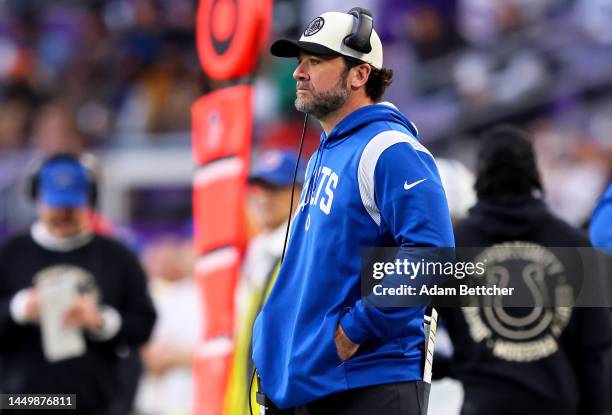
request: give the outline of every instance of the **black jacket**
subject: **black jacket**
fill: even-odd
[[[573,413],[595,415],[605,413],[605,398],[609,392],[605,378],[605,359],[612,340],[609,313],[605,308],[574,308],[568,322],[560,336],[548,336],[546,340],[555,339],[557,351],[530,354],[531,344],[535,348],[539,345],[537,336],[529,343],[505,339],[505,344],[524,352],[520,358],[502,358],[491,350],[495,347],[491,338],[479,341],[470,331],[474,323],[468,323],[467,315],[461,309],[441,309],[443,323],[447,328],[454,346],[454,356],[450,370],[451,375],[463,382],[467,397],[476,395],[503,391],[504,395],[516,397],[516,401],[548,402],[551,407],[576,408]],[[486,247],[496,244],[513,241],[531,242],[546,247],[589,247],[588,238],[551,214],[539,199],[526,197],[503,203],[482,199],[471,209],[467,218],[455,226],[456,247]],[[544,339],[544,331],[539,340]]]
[[[118,350],[142,344],[149,338],[155,321],[155,311],[148,292],[144,273],[136,257],[119,242],[102,236],[95,236],[85,245],[68,252],[51,251],[40,246],[27,234],[9,239],[0,249],[0,393],[76,393],[78,413],[114,413],[110,406],[120,391],[116,391],[117,385]],[[82,356],[53,363],[46,362],[42,349],[40,327],[34,324],[19,325],[13,321],[9,309],[10,301],[19,290],[32,286],[34,275],[45,268],[60,264],[67,264],[79,267],[89,272],[93,276],[100,295],[100,303],[114,307],[121,314],[122,323],[118,334],[110,340],[100,342],[87,338],[87,352]]]

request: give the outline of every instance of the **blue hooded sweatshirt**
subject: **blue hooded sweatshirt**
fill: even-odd
[[[254,325],[253,342],[253,360],[259,372],[264,393],[280,408],[299,406],[330,394],[354,388],[393,382],[422,380],[423,372],[422,354],[424,307],[378,308],[364,305],[361,299],[361,248],[382,246],[431,247],[455,247],[446,198],[433,157],[417,140],[418,132],[412,123],[390,103],[379,103],[358,109],[345,118],[327,135],[322,133],[320,147],[309,161],[299,206],[293,220],[287,252],[275,284]],[[351,341],[360,345],[356,355],[343,362],[338,355],[333,336],[339,323]]]

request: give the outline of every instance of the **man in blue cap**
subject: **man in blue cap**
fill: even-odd
[[[61,394],[76,394],[77,413],[98,414],[121,414],[126,412],[125,392],[121,388],[118,351],[136,347],[148,339],[155,320],[155,312],[146,288],[146,278],[137,258],[119,242],[94,233],[91,228],[91,209],[95,203],[96,182],[91,170],[75,155],[61,154],[48,158],[32,177],[30,184],[31,196],[35,202],[39,218],[27,233],[11,237],[0,248],[0,339],[1,392],[12,394],[52,393]]]
[[[288,209],[290,202],[293,177],[297,156],[294,152],[287,150],[271,150],[263,153],[256,161],[248,180],[254,187],[254,195],[255,213],[265,233],[272,232],[278,228],[280,233],[281,224],[286,224],[288,217]],[[305,173],[301,164],[296,179],[296,196],[294,200],[299,196]]]
[[[49,232],[49,234],[58,238],[72,238],[87,232],[89,207],[89,203],[92,197],[93,188],[89,181],[87,170],[80,164],[68,158],[58,158],[45,163],[41,168],[37,178],[37,210],[41,222]]]

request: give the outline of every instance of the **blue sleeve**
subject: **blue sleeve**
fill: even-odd
[[[590,236],[591,242],[594,247],[605,248],[612,248],[612,183],[611,183],[595,210],[591,221],[590,230]]]
[[[408,143],[403,142],[392,145],[382,153],[376,165],[374,177],[374,194],[376,203],[380,212],[380,226],[387,233],[391,235],[398,247],[406,248],[415,247],[454,247],[454,239],[449,211],[445,194],[434,160],[428,153],[416,150]],[[360,299],[355,305],[341,320],[341,325],[346,334],[354,343],[361,344],[372,338],[384,339],[401,336],[415,317],[420,317],[418,324],[422,324],[423,307],[379,307],[365,306]]]
[[[381,213],[381,225],[389,231],[393,236],[397,245],[447,247],[454,247],[454,239],[448,206],[445,194],[437,168],[433,159],[429,154],[414,150],[408,143],[399,143],[390,147],[382,153],[375,170],[375,199]]]

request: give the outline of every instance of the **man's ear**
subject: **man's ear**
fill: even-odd
[[[371,71],[371,66],[368,64],[361,64],[351,68],[350,87],[354,89],[358,89],[366,84],[369,78]]]

